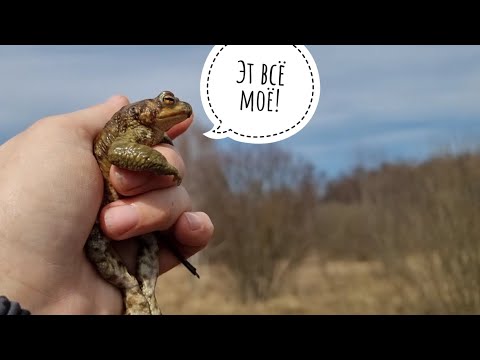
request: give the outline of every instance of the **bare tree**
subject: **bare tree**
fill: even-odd
[[[279,147],[272,145],[257,147],[239,145],[220,156],[220,163],[229,187],[228,194],[220,196],[221,202],[213,200],[219,196],[213,197],[211,206],[218,209],[211,211],[217,215],[217,235],[223,238],[225,243],[214,256],[213,260],[225,262],[238,281],[239,290],[242,300],[257,299],[266,299],[278,290],[290,271],[303,259],[313,241],[311,230],[314,223],[314,215],[321,188],[321,183],[312,166],[296,158]]]

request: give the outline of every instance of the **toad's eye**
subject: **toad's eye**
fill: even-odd
[[[168,91],[164,91],[160,93],[160,94],[157,98],[160,103],[167,106],[176,104],[178,101],[178,100],[172,92]]]
[[[168,105],[173,105],[175,102],[175,97],[169,95],[165,95],[163,98],[163,102]]]

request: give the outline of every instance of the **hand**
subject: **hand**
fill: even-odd
[[[83,248],[98,213],[103,193],[103,180],[92,151],[93,139],[113,114],[129,102],[125,97],[115,96],[104,103],[72,113],[49,117],[38,121],[26,130],[0,146],[0,293],[35,314],[121,314],[123,307],[120,291],[101,279],[85,256]],[[111,181],[118,192],[129,197],[106,206],[100,213],[101,225],[104,232],[114,240],[120,254],[132,270],[135,260],[135,244],[126,238],[156,230],[173,229],[180,249],[188,258],[206,246],[213,234],[213,225],[205,213],[191,211],[191,200],[184,187],[175,185],[170,178],[143,173],[136,173],[111,167]],[[184,176],[185,167],[179,154],[169,144],[156,147]],[[163,247],[160,257],[161,274],[178,264],[176,258]],[[168,134],[173,139],[187,130],[194,119],[190,118],[170,130]]]

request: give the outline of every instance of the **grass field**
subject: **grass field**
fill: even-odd
[[[323,263],[317,257],[310,257],[288,279],[277,294],[268,300],[242,303],[236,295],[235,282],[224,267],[212,265],[200,265],[201,279],[193,278],[183,267],[178,267],[160,277],[157,289],[157,297],[165,314],[361,314],[398,314],[419,312],[405,301],[405,291],[408,291],[408,286],[402,285],[402,278],[386,271],[381,262],[341,261],[330,261]],[[415,290],[411,289],[410,297],[415,297]],[[402,286],[403,291],[399,292],[398,286]]]
[[[210,214],[215,226],[215,236],[223,243],[217,248],[207,249],[198,268],[202,279],[193,278],[184,268],[179,267],[161,277],[158,286],[158,298],[165,314],[480,314],[480,150],[461,153],[441,153],[421,163],[385,163],[375,169],[369,170],[359,167],[335,180],[327,181],[313,171],[311,166],[291,157],[289,153],[271,147],[253,151],[216,154],[212,149],[207,158],[191,161],[193,171],[204,175],[190,185],[198,208]],[[288,262],[289,270],[286,277],[282,274],[282,262]]]

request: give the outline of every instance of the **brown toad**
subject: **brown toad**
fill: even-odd
[[[150,171],[159,175],[173,175],[179,186],[181,178],[176,168],[169,164],[163,155],[151,147],[161,143],[173,144],[166,133],[172,126],[181,122],[191,116],[193,108],[187,103],[179,100],[172,92],[164,91],[155,98],[144,100],[124,106],[117,112],[113,116],[97,136],[94,142],[93,149],[104,179],[105,187],[102,207],[121,198],[110,183],[109,176],[110,168],[112,164],[125,169],[136,171]],[[95,266],[102,278],[121,290],[125,307],[125,314],[161,314],[155,298],[155,287],[159,269],[158,258],[159,249],[156,236],[152,233],[138,237],[139,246],[135,276],[129,273],[126,266],[110,244],[111,240],[103,234],[97,218],[86,245],[86,255]]]

